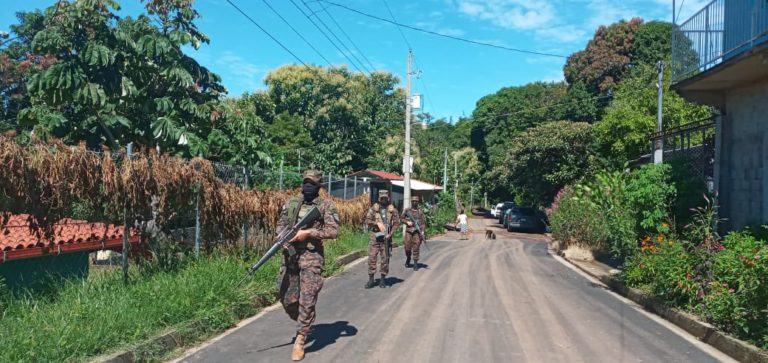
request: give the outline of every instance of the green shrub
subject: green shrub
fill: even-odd
[[[596,228],[605,228],[605,248],[618,258],[624,259],[634,254],[637,248],[635,228],[636,223],[633,214],[633,210],[627,201],[626,194],[628,179],[628,174],[621,172],[608,172],[604,171],[595,175],[594,179],[590,182],[577,185],[575,189],[577,195],[576,199],[596,214],[592,217],[601,223]]]
[[[762,340],[761,345],[768,346],[768,340],[763,339],[768,333],[768,273],[768,244],[763,240],[759,240],[749,231],[730,233],[723,241],[724,250],[715,255],[712,271],[713,280],[709,285],[699,310],[702,315],[710,321],[728,331],[757,340]]]
[[[593,250],[601,250],[605,248],[608,238],[608,231],[605,224],[604,215],[595,204],[584,203],[576,198],[576,194],[572,189],[566,188],[558,194],[556,198],[550,213],[550,222],[554,238],[563,243],[565,247],[576,245],[584,246]]]
[[[645,289],[657,296],[681,306],[689,306],[695,302],[700,285],[694,280],[694,267],[697,259],[689,253],[685,243],[665,235],[657,235],[655,236],[648,236],[641,241],[640,251],[625,264],[623,278],[629,286],[640,287]]]
[[[695,168],[692,168],[693,159],[688,156],[676,156],[667,162],[671,166],[670,173],[671,180],[677,190],[677,194],[672,207],[672,213],[678,230],[682,230],[683,227],[691,222],[692,215],[689,210],[704,206],[704,201],[701,196],[707,193],[706,181],[698,173]]]
[[[425,232],[428,236],[438,234],[444,232],[444,224],[455,221],[456,217],[456,211],[454,198],[452,194],[448,193],[441,193],[437,195],[437,202],[434,208],[424,209],[425,215],[427,219],[427,228]],[[471,211],[465,211],[468,213]]]
[[[642,167],[632,173],[627,183],[625,195],[627,203],[634,212],[637,223],[636,228],[638,235],[643,235],[661,233],[667,233],[666,228],[659,228],[668,221],[670,209],[675,199],[677,188],[672,184],[671,175],[671,167],[666,164],[651,164]]]

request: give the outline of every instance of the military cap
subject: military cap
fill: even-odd
[[[412,202],[418,202],[420,201],[420,197],[418,196],[412,196],[411,199]]]
[[[379,198],[384,197],[389,197],[389,191],[387,190],[379,190],[378,193]]]
[[[304,171],[303,175],[303,179],[304,181],[309,180],[315,184],[320,185],[323,174],[322,172],[318,170],[313,170],[312,169]]]

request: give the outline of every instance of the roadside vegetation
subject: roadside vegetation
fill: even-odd
[[[189,255],[170,257],[148,264],[133,266],[131,270],[131,284],[122,284],[122,271],[118,269],[99,271],[94,267],[88,280],[54,283],[44,292],[13,294],[0,285],[0,344],[5,347],[0,353],[0,361],[8,362],[27,361],[83,361],[91,357],[120,348],[125,348],[146,340],[170,328],[184,328],[193,323],[197,324],[193,338],[204,339],[231,326],[242,318],[253,315],[260,309],[276,301],[275,279],[280,263],[277,257],[272,259],[240,287],[234,286],[245,275],[245,269],[261,256],[254,251],[245,258],[232,251],[219,250],[211,254],[195,259]],[[325,252],[325,274],[330,277],[341,271],[342,267],[337,261],[339,256],[367,248],[367,234],[343,229],[337,240],[328,242]],[[160,360],[159,356],[149,356],[149,360]]]
[[[638,288],[662,299],[670,304],[695,314],[726,332],[747,340],[768,350],[768,288],[768,228],[756,227],[730,233],[723,238],[717,234],[717,199],[702,193],[695,202],[685,194],[679,194],[677,185],[688,185],[685,180],[676,179],[670,165],[649,165],[631,172],[603,172],[561,191],[549,211],[555,238],[562,243],[564,249],[572,247],[585,248],[596,252],[609,251],[623,270],[622,278],[628,286]],[[675,215],[676,211],[685,211],[680,215]]]

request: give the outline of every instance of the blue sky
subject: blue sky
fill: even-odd
[[[599,25],[639,16],[647,20],[656,19],[671,20],[671,0],[387,0],[399,22],[463,38],[528,50],[566,55],[583,48]],[[417,67],[422,77],[414,82],[414,91],[424,94],[424,110],[438,117],[457,117],[471,114],[478,99],[503,87],[523,84],[538,80],[561,81],[564,59],[529,55],[464,43],[402,29],[413,48]],[[296,60],[223,0],[196,0],[196,7],[202,16],[197,25],[211,38],[212,43],[190,53],[201,63],[221,75],[231,96],[262,88],[265,74],[270,70]],[[336,20],[359,48],[360,52],[348,44],[350,51],[339,52],[289,0],[266,0],[328,59],[335,65],[350,63],[343,55],[368,59],[376,69],[396,73],[403,81],[406,70],[407,46],[395,26],[364,17],[333,6],[325,7],[321,1],[294,0],[297,4],[311,8],[344,42],[349,43],[329,16]],[[305,62],[326,65],[325,61],[310,48],[260,0],[232,0]],[[14,12],[50,6],[53,0],[0,0],[0,30],[8,31],[9,25],[16,22]],[[390,16],[382,0],[332,0],[338,3],[385,18]],[[689,0],[683,4],[681,20],[703,7],[706,0]],[[135,14],[142,8],[139,0],[120,0],[124,14]]]

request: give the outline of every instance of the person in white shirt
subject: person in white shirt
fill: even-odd
[[[461,239],[465,239],[464,240],[468,239],[467,235],[468,233],[468,218],[463,209],[462,209],[459,214],[456,221],[457,224],[461,234]]]

